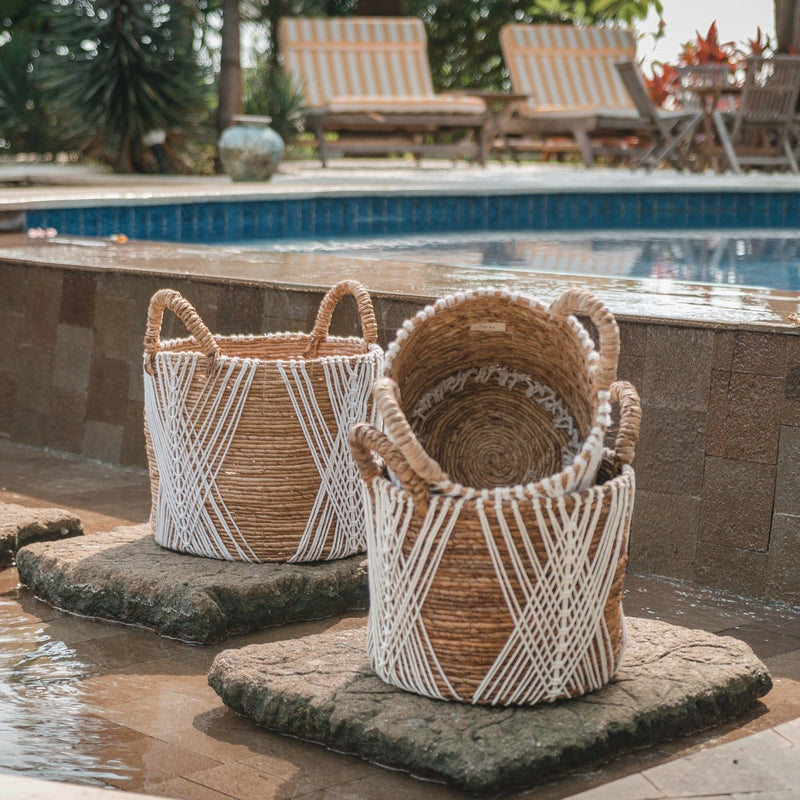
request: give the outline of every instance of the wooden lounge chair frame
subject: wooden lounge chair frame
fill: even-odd
[[[480,97],[454,94],[436,94],[433,87],[427,52],[427,38],[422,21],[417,18],[379,17],[315,18],[285,17],[279,24],[279,41],[285,68],[303,87],[306,104],[306,124],[313,131],[322,163],[326,167],[331,154],[376,155],[411,152],[415,157],[432,156],[455,159],[463,157],[485,164],[487,155],[486,129],[487,117],[485,102]],[[336,140],[330,141],[330,133],[337,134]]]
[[[649,170],[658,167],[664,160],[678,170],[689,169],[692,167],[688,153],[694,135],[702,123],[704,115],[702,110],[698,108],[685,111],[663,112],[658,110],[649,96],[638,65],[632,61],[616,62],[615,67],[633,102],[652,140],[652,146],[633,167]]]
[[[738,108],[732,114],[716,110],[713,115],[716,130],[728,165],[734,173],[741,174],[744,167],[761,167],[788,170],[798,174],[798,164],[793,151],[795,132],[795,116],[800,86],[800,56],[776,56],[771,58],[748,58],[746,65],[745,79]]]
[[[647,133],[647,125],[643,123],[614,66],[619,61],[634,61],[636,46],[633,34],[629,30],[592,26],[517,24],[504,25],[500,32],[501,49],[511,80],[512,91],[528,96],[527,102],[519,104],[515,115],[507,124],[506,135],[514,146],[523,148],[527,137],[543,138],[567,135],[573,139],[586,165],[591,167],[597,154],[620,156],[626,154],[627,138]],[[514,145],[514,136],[521,140]]]

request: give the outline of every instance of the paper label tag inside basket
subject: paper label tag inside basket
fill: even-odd
[[[470,325],[470,331],[487,332],[504,332],[506,329],[506,323],[500,322],[477,322]]]

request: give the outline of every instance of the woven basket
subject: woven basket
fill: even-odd
[[[208,557],[246,561],[309,561],[337,559],[363,551],[366,540],[362,482],[348,447],[347,436],[354,424],[376,420],[370,390],[384,363],[371,301],[363,285],[348,280],[333,287],[322,300],[312,334],[284,333],[253,336],[213,336],[193,308],[179,293],[165,289],[151,297],[145,341],[145,430],[153,501],[150,524],[157,542],[167,548]],[[364,338],[328,336],[331,315],[339,300],[348,293],[356,299]],[[192,337],[160,342],[159,335],[165,308],[177,314]]]
[[[375,384],[375,399],[389,435],[418,474],[437,492],[455,495],[510,485],[533,496],[552,496],[589,487],[597,471],[609,418],[608,388],[615,378],[619,351],[619,332],[613,316],[597,298],[583,290],[569,290],[548,307],[536,300],[494,289],[446,297],[405,323],[388,349],[384,378]],[[598,333],[598,348],[573,314],[582,313],[590,319]]]
[[[577,696],[607,684],[619,664],[624,641],[624,622],[621,603],[629,528],[634,498],[634,472],[630,465],[640,424],[639,398],[631,384],[613,383],[612,396],[620,400],[620,423],[615,452],[605,451],[596,485],[584,491],[546,498],[514,495],[498,490],[471,497],[436,494],[405,458],[400,448],[372,425],[356,426],[349,439],[358,465],[370,489],[367,542],[370,606],[368,625],[368,652],[372,667],[381,679],[403,689],[434,698],[490,705],[530,704]],[[388,476],[388,466],[400,485]]]

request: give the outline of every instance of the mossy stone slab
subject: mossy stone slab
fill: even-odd
[[[82,539],[32,544],[16,553],[20,581],[40,598],[64,610],[78,614],[148,627],[166,637],[199,643],[213,643],[235,635],[284,624],[330,617],[347,611],[367,608],[368,598],[365,556],[308,564],[266,563],[258,564],[226,561],[183,554],[162,548],[155,542],[148,525],[137,525],[87,536]]]
[[[388,685],[373,674],[366,659],[365,629],[314,635],[302,639],[227,650],[215,657],[208,681],[229,708],[274,731],[304,739],[421,777],[442,781],[476,794],[494,794],[527,788],[624,753],[718,724],[750,709],[772,686],[769,674],[747,645],[738,640],[649,620],[628,619],[628,646],[616,678],[603,689],[576,699],[529,707],[480,707],[425,698]]]
[[[56,508],[32,508],[16,504],[0,503],[0,568],[8,566],[12,564],[18,550],[30,542],[56,540],[83,535],[83,527],[80,519],[71,512]]]

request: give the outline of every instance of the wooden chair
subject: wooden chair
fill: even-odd
[[[745,78],[738,108],[733,112],[714,111],[713,116],[715,127],[727,164],[734,173],[741,174],[744,167],[757,167],[788,170],[798,174],[798,164],[793,151],[795,128],[795,111],[800,90],[800,56],[776,56],[772,58],[751,58],[747,60]]]
[[[427,39],[422,21],[417,18],[367,17],[337,18],[282,18],[279,27],[279,41],[285,67],[303,86],[307,108],[306,122],[314,133],[322,162],[326,167],[331,154],[379,155],[408,152],[417,156],[466,157],[485,164],[487,147],[484,134],[487,114],[485,102],[478,97],[434,92],[427,53]],[[334,132],[339,137],[332,141],[326,135]]]
[[[605,153],[616,155],[624,152],[625,138],[648,132],[614,65],[620,61],[635,61],[635,39],[631,32],[623,29],[564,25],[509,24],[500,30],[501,50],[510,75],[512,90],[527,96],[527,101],[518,105],[515,115],[508,124],[508,136],[535,137],[569,136],[574,140],[585,163],[592,166],[596,154]]]
[[[659,111],[650,98],[638,65],[631,61],[622,61],[614,65],[651,138],[652,146],[634,166],[634,168],[642,167],[648,170],[658,166],[665,160],[678,170],[691,168],[688,150],[694,135],[703,121],[703,111],[699,108],[682,111],[669,112]]]

